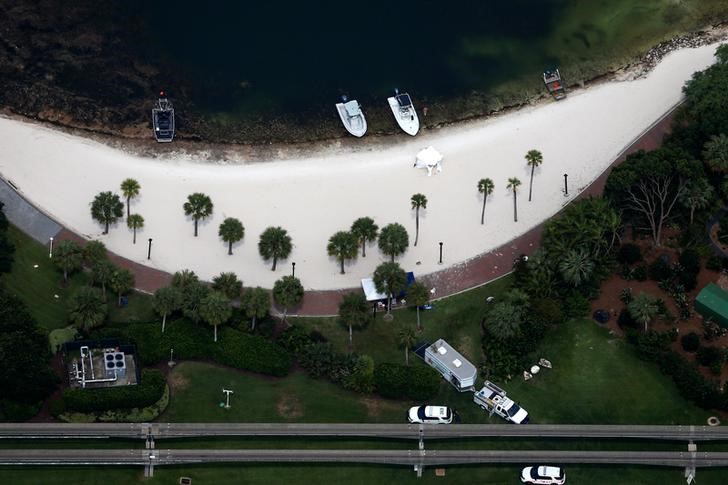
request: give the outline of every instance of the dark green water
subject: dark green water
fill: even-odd
[[[442,100],[486,92],[515,79],[531,79],[537,84],[544,66],[559,65],[567,72],[578,63],[595,64],[678,28],[687,21],[693,0],[678,7],[669,0],[419,0],[345,2],[276,0],[143,2],[131,0],[128,11],[141,25],[137,48],[146,58],[162,64],[170,94],[183,87],[200,111],[225,115],[267,116],[279,114],[329,113],[342,93],[364,102],[381,104],[396,86],[421,100]]]

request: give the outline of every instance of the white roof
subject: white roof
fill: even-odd
[[[388,298],[386,294],[377,292],[376,287],[374,283],[372,278],[365,278],[361,280],[361,285],[366,297],[367,301],[375,301],[384,299]]]

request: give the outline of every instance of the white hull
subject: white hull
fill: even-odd
[[[344,103],[337,103],[336,108],[342,122],[349,133],[357,137],[361,137],[367,132],[367,124],[363,112],[359,111],[357,115],[351,117],[347,111]]]
[[[403,131],[409,135],[414,136],[418,133],[420,125],[417,113],[413,105],[410,104],[407,108],[402,108],[394,96],[387,98],[389,105],[398,124]]]

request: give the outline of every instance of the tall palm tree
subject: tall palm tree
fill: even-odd
[[[284,259],[288,257],[292,249],[291,239],[286,230],[277,226],[275,227],[269,227],[261,234],[258,247],[260,255],[266,260],[273,259],[272,272],[276,269],[277,260],[280,258]]]
[[[514,222],[517,222],[517,189],[521,184],[520,179],[513,177],[508,179],[507,189],[512,190],[513,194],[514,208]]]
[[[199,282],[199,278],[194,271],[187,269],[175,272],[173,275],[171,282],[171,286],[175,287],[183,291],[186,288],[195,283]]]
[[[648,325],[659,312],[658,298],[648,294],[641,293],[630,302],[627,306],[629,314],[637,321],[643,323],[644,327],[644,332],[646,333],[648,329]]]
[[[202,193],[193,193],[188,196],[188,201],[183,204],[184,214],[192,217],[194,222],[194,236],[198,237],[198,221],[212,215],[213,211],[213,204],[209,196]]]
[[[272,293],[274,302],[278,305],[284,307],[283,317],[283,321],[286,322],[287,308],[296,306],[302,301],[304,294],[304,289],[298,278],[288,275],[290,276],[285,276],[275,282]]]
[[[210,294],[210,287],[198,281],[196,281],[188,284],[188,285],[181,289],[182,297],[182,314],[189,319],[196,323],[200,322],[202,318],[200,312],[200,306],[202,301]]]
[[[409,238],[406,230],[401,224],[393,223],[385,226],[381,231],[378,241],[379,249],[386,255],[391,256],[391,262],[394,262],[394,258],[404,253],[409,245]]]
[[[685,207],[690,209],[690,223],[692,226],[694,219],[694,211],[707,208],[713,199],[714,188],[709,184],[705,178],[698,178],[690,181],[683,192],[682,191],[679,197],[680,203]]]
[[[387,310],[387,315],[391,314],[391,298],[405,288],[407,281],[407,276],[404,270],[397,263],[391,262],[385,262],[378,266],[374,271],[373,280],[377,292],[386,294],[388,299]]]
[[[349,346],[351,349],[352,343],[352,327],[362,328],[368,324],[371,318],[370,308],[364,295],[359,292],[346,293],[340,302],[338,311],[340,320],[343,324],[348,326],[349,334]]]
[[[366,257],[365,251],[367,242],[376,240],[378,233],[378,227],[374,220],[368,217],[362,217],[355,220],[351,227],[351,231],[357,238],[362,247],[362,257]]]
[[[558,264],[559,271],[564,281],[574,287],[578,287],[589,280],[595,268],[595,264],[588,252],[583,248],[567,250]]]
[[[200,303],[199,309],[200,317],[206,322],[214,327],[214,342],[217,342],[217,326],[224,323],[232,316],[232,308],[229,301],[225,295],[216,291],[211,291]]]
[[[228,243],[228,255],[232,255],[232,244],[239,241],[244,238],[244,227],[240,220],[233,218],[226,218],[219,227],[219,235],[224,241]]]
[[[409,349],[413,346],[416,341],[416,335],[414,330],[409,326],[403,326],[400,330],[398,334],[399,340],[399,344],[404,348],[406,365],[409,365],[408,354],[409,356]]]
[[[133,288],[135,281],[134,274],[127,269],[119,268],[113,272],[109,284],[110,288],[117,293],[117,305],[121,307],[121,299],[124,293],[126,293]]]
[[[166,324],[166,319],[169,314],[180,309],[182,304],[182,295],[179,289],[171,286],[159,288],[154,295],[153,305],[155,312],[162,316],[162,333],[164,333]]]
[[[485,224],[484,223],[484,215],[488,196],[493,193],[494,187],[494,182],[489,178],[485,178],[479,180],[477,187],[479,193],[483,194],[483,203],[481,215],[481,225]]]
[[[415,248],[417,246],[419,229],[419,212],[420,208],[426,209],[427,205],[427,200],[426,196],[420,193],[418,193],[411,196],[411,205],[412,209],[416,211],[416,236],[414,244]]]
[[[703,157],[706,162],[711,169],[717,172],[728,172],[728,136],[723,133],[716,135],[712,135],[708,141],[704,144]]]
[[[255,330],[255,327],[257,319],[263,318],[268,314],[270,307],[270,296],[267,290],[260,287],[255,287],[244,291],[241,298],[241,307],[244,311],[246,316],[251,319],[251,330]]]
[[[127,227],[133,230],[133,244],[137,243],[136,242],[136,235],[137,229],[140,229],[144,227],[144,219],[142,215],[136,214],[131,214],[133,215],[128,215],[127,220]]]
[[[356,258],[358,251],[358,242],[357,238],[352,232],[340,231],[330,237],[327,247],[327,251],[328,255],[334,257],[339,260],[341,269],[340,270],[341,275],[345,273],[344,266],[345,260]]]
[[[80,246],[76,242],[69,240],[63,240],[57,245],[53,255],[54,263],[63,271],[64,281],[66,284],[68,281],[68,274],[81,268],[82,260],[82,251]]]
[[[235,300],[239,298],[242,290],[242,283],[238,278],[236,274],[232,272],[222,272],[221,274],[213,278],[212,288],[217,291],[219,291],[231,300]]]
[[[105,300],[98,289],[85,286],[79,289],[71,298],[68,305],[68,317],[71,323],[86,333],[91,329],[102,324],[106,318],[108,310]]]
[[[88,267],[92,268],[99,262],[107,259],[107,252],[106,247],[103,242],[97,240],[93,240],[86,243],[82,250],[82,254],[83,264]]]
[[[118,195],[114,194],[107,190],[96,195],[91,205],[91,215],[93,219],[105,226],[103,234],[108,234],[109,229],[109,225],[115,223],[119,218],[123,217],[123,210],[124,206]]]
[[[126,199],[127,213],[127,219],[130,215],[130,203],[131,199],[136,197],[139,193],[141,188],[139,182],[132,178],[128,178],[123,180],[121,184],[121,190],[123,195]]]
[[[117,267],[107,260],[102,260],[93,265],[92,272],[92,281],[96,284],[101,284],[102,296],[106,299],[106,286],[110,284],[113,274],[117,269]]]
[[[430,291],[421,283],[417,281],[411,284],[407,289],[406,298],[407,296],[407,303],[415,306],[417,317],[417,329],[421,331],[420,314],[420,307],[428,303],[430,296]]]
[[[531,167],[530,183],[529,190],[529,203],[532,198],[532,189],[534,172],[536,167],[540,166],[543,162],[543,157],[541,152],[537,150],[533,149],[528,151],[524,158],[527,160],[527,165]]]

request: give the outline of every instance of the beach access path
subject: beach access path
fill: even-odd
[[[302,305],[292,313],[302,315],[335,315],[342,293],[358,290],[358,280],[369,275],[384,258],[371,246],[367,258],[347,265],[347,276],[338,275],[338,264],[325,256],[326,241],[334,231],[346,229],[357,216],[370,215],[381,225],[398,221],[413,232],[413,213],[408,205],[411,193],[422,192],[429,198],[428,210],[421,217],[420,243],[398,261],[434,290],[433,298],[441,298],[489,282],[509,272],[516,257],[533,252],[539,241],[543,223],[576,198],[600,194],[609,168],[634,150],[656,148],[669,128],[669,113],[681,100],[681,86],[696,71],[711,65],[716,45],[672,52],[646,78],[627,82],[611,82],[572,94],[566,101],[527,108],[495,118],[447,128],[386,150],[353,152],[327,147],[318,158],[261,164],[205,165],[188,160],[145,160],[84,139],[8,119],[0,119],[0,140],[6,148],[0,160],[0,172],[23,196],[63,227],[53,238],[98,239],[108,245],[115,263],[133,269],[139,290],[150,292],[168,283],[171,271],[188,267],[207,280],[221,271],[235,271],[247,286],[271,287],[274,280],[289,272],[290,262],[297,261],[296,272],[307,289]],[[142,199],[132,202],[132,211],[143,214],[149,227],[137,236],[140,243],[133,247],[125,228],[116,227],[105,237],[89,217],[89,202],[100,190],[115,190],[125,177],[136,177],[142,184]],[[257,235],[268,225],[280,225],[292,232],[295,253],[274,273],[257,255]],[[213,223],[201,224],[201,238],[191,237],[192,223],[181,214],[182,201],[195,187],[211,196],[217,207]],[[227,257],[224,244],[217,237],[217,225],[223,217],[234,216],[237,205],[246,228],[246,241],[234,249],[236,256]],[[412,168],[411,161],[418,147],[433,144],[445,154],[444,172],[430,177]],[[534,202],[527,202],[529,172],[522,155],[532,147],[543,151],[545,160],[534,177]],[[494,179],[497,188],[487,205],[485,227],[479,224],[481,203],[475,188],[477,180],[486,177]],[[519,223],[513,221],[512,194],[505,188],[507,177],[520,177]],[[438,241],[444,241],[443,265],[438,265]],[[147,236],[154,236],[151,259],[147,260]],[[563,192],[563,173],[569,175],[569,194]],[[9,218],[22,229],[26,218],[15,219],[10,209]]]

